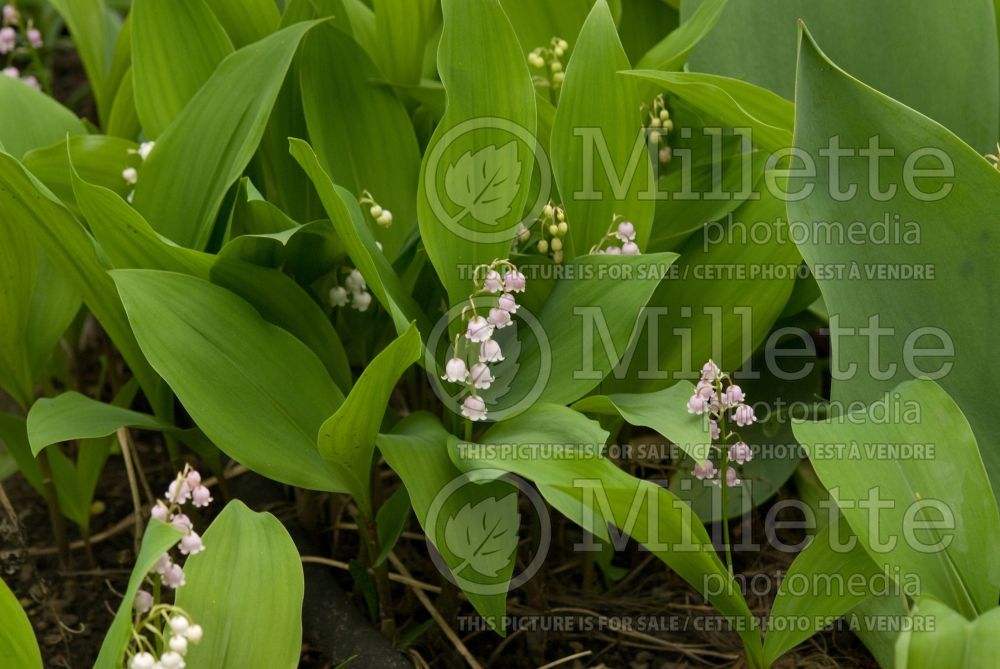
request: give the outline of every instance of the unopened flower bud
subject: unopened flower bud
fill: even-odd
[[[379,225],[383,227],[387,227],[391,226],[393,221],[393,217],[391,211],[386,209],[381,212],[381,214],[377,217],[376,221]]]
[[[549,246],[547,241],[544,239],[540,239],[537,244],[537,248],[538,252],[545,255],[548,251]]]
[[[135,612],[141,615],[149,611],[153,605],[153,598],[152,594],[145,590],[140,589],[136,593],[133,606]]]

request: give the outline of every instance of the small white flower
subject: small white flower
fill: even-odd
[[[172,563],[169,554],[163,553],[159,558],[153,567],[153,571],[158,574],[163,575],[168,571]]]
[[[149,611],[153,605],[153,597],[147,590],[139,590],[136,594],[133,606],[135,612],[141,615]]]
[[[526,280],[524,274],[516,270],[511,270],[506,273],[503,280],[505,289],[511,292],[524,292],[525,290]]]
[[[381,226],[386,228],[391,226],[393,221],[393,217],[392,212],[386,209],[382,211],[382,212],[376,219],[377,224]]]
[[[169,641],[169,647],[175,652],[182,656],[186,654],[188,646],[188,641],[185,636],[179,635],[173,635]]]
[[[348,302],[348,292],[344,287],[340,286],[335,286],[329,290],[329,299],[332,307],[344,307]]]
[[[16,79],[20,77],[20,71],[15,67],[11,66],[3,69],[1,73],[5,76]]]
[[[495,340],[489,339],[481,343],[480,347],[479,360],[481,363],[492,362],[500,362],[504,360],[500,346]]]
[[[181,567],[175,563],[171,563],[166,569],[162,576],[162,580],[165,585],[171,588],[176,589],[183,586],[185,583],[185,575]]]
[[[122,172],[122,177],[127,183],[134,186],[137,182],[138,175],[137,170],[133,167],[126,167]]]
[[[359,292],[364,290],[367,288],[366,283],[361,273],[357,269],[353,269],[348,275],[345,280],[345,285],[348,290],[352,292]]]
[[[518,306],[515,299],[511,293],[503,293],[498,300],[498,307],[514,315],[517,312]]]
[[[199,535],[195,531],[190,531],[188,534],[181,538],[179,546],[180,552],[185,555],[194,555],[205,550],[203,543]]]
[[[203,636],[203,632],[201,626],[197,624],[192,624],[188,629],[185,634],[185,635],[190,642],[195,644],[199,643]]]
[[[488,322],[498,329],[506,327],[512,323],[510,312],[508,312],[498,307],[490,308],[488,319]]]
[[[496,293],[501,292],[504,288],[500,274],[495,270],[489,270],[483,284],[483,290],[489,293]]]
[[[163,668],[164,669],[184,669],[186,664],[182,656],[178,653],[174,651],[168,651],[162,655],[159,661]]]
[[[494,380],[489,367],[485,364],[481,362],[473,365],[471,372],[471,380],[475,388],[483,390],[488,389]]]
[[[43,42],[41,32],[35,28],[29,28],[26,33],[27,39],[32,48],[37,50],[43,46]]]
[[[473,421],[480,421],[486,418],[487,412],[484,400],[480,396],[471,395],[466,397],[463,403],[461,411],[463,416]]]
[[[351,307],[359,311],[363,312],[367,310],[372,302],[372,295],[366,291],[354,292],[352,298]]]
[[[631,256],[640,255],[640,250],[636,243],[632,241],[627,241],[622,245],[621,250],[622,255]]]
[[[143,161],[146,160],[153,149],[155,145],[155,141],[148,141],[146,142],[142,142],[138,150],[138,154]]]
[[[153,669],[156,661],[153,655],[147,652],[141,652],[132,657],[129,666],[130,669]]]
[[[440,378],[451,382],[464,383],[468,377],[468,371],[466,363],[462,358],[454,357],[446,362],[445,375]]]
[[[207,507],[213,500],[209,488],[203,485],[198,485],[192,492],[192,504],[197,508]]]
[[[381,216],[383,212],[383,208],[377,204],[373,204],[370,208],[369,212],[373,219],[377,219]]]
[[[180,504],[185,504],[190,498],[190,487],[185,479],[176,479],[169,484],[166,494],[167,500],[173,503]]]
[[[465,334],[466,338],[474,342],[483,342],[491,338],[495,327],[484,318],[477,315],[470,319],[467,325],[467,330]]]
[[[177,635],[183,635],[189,627],[190,623],[188,619],[184,616],[178,615],[170,618],[169,625],[173,633]]]

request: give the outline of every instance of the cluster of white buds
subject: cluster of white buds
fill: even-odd
[[[344,286],[333,286],[329,292],[329,299],[332,307],[343,307],[350,304],[351,308],[361,312],[366,311],[371,304],[372,298],[362,274],[356,269],[351,269],[344,280]]]
[[[7,77],[16,79],[38,90],[43,90],[38,78],[32,75],[21,76],[22,72],[14,63],[15,59],[25,57],[38,64],[38,57],[35,52],[43,47],[44,43],[40,31],[29,21],[25,24],[20,13],[13,4],[5,4],[2,9],[2,27],[0,27],[0,55],[7,55],[7,63],[2,69],[2,74]]]
[[[749,426],[757,420],[751,406],[744,404],[745,394],[741,388],[710,359],[702,368],[701,377],[694,394],[687,402],[688,413],[708,416],[710,434],[713,444],[721,453],[721,464],[718,469],[710,459],[694,465],[693,475],[700,480],[710,480],[718,486],[722,481],[722,470],[725,469],[725,481],[728,488],[741,484],[738,473],[729,463],[742,465],[751,460],[753,456],[752,450],[740,437],[738,433],[727,428],[728,421],[734,422],[739,427]],[[735,442],[727,448],[727,444],[734,438]]]
[[[150,589],[139,589],[133,603],[134,619],[132,636],[126,651],[128,669],[184,669],[188,643],[198,643],[202,637],[202,627],[191,622],[191,617],[177,606],[159,601],[163,586],[175,590],[185,584],[185,576],[181,565],[173,561],[169,551],[160,556],[145,580]],[[193,555],[206,549],[200,536],[193,528],[193,523],[183,511],[183,506],[188,503],[197,508],[204,508],[213,501],[209,488],[203,484],[200,473],[187,464],[169,485],[164,500],[158,500],[151,511],[151,517],[169,525],[184,533],[177,546],[181,555]]]
[[[450,359],[446,362],[443,380],[465,385],[469,392],[462,402],[461,414],[472,421],[485,420],[487,415],[486,402],[476,391],[489,389],[494,380],[489,363],[503,362],[504,358],[499,343],[493,339],[494,332],[512,324],[512,317],[519,307],[512,293],[524,292],[526,284],[525,276],[508,260],[503,259],[477,267],[473,275],[475,289],[469,299],[470,305],[461,313],[466,323],[466,332],[456,336]],[[496,296],[496,306],[489,308],[488,316],[484,317],[478,313],[475,298],[484,296]],[[469,357],[475,360],[470,369],[468,362]]]
[[[671,147],[666,143],[667,135],[673,131],[674,124],[666,107],[663,95],[656,96],[650,105],[643,105],[643,110],[647,118],[645,128],[648,144],[657,146],[659,163],[668,163],[672,157]]]
[[[564,239],[568,232],[569,227],[564,209],[550,201],[543,208],[542,213],[529,227],[519,224],[516,239],[520,244],[528,244],[532,239],[532,228],[537,224],[539,233],[537,241],[532,244],[539,254],[547,255],[557,264],[562,263],[564,258]]]
[[[603,238],[591,248],[590,254],[622,255],[631,256],[640,255],[640,251],[636,241],[636,232],[633,224],[622,216],[615,214],[612,218],[611,226]],[[620,246],[614,242],[621,242]]]
[[[363,205],[369,205],[369,213],[376,223],[382,227],[387,228],[391,226],[393,221],[393,216],[390,210],[382,206],[376,201],[368,190],[364,190],[360,199],[359,203]]]
[[[189,615],[178,607],[167,604],[151,605],[146,611],[138,616],[129,646],[127,665],[128,669],[184,669],[186,665],[185,658],[190,644],[198,644],[204,635],[201,626],[192,622]],[[153,634],[152,639],[139,633],[139,629]]]
[[[558,89],[563,83],[565,76],[561,59],[565,54],[569,44],[563,39],[553,36],[548,47],[539,47],[528,53],[528,64],[537,69],[545,69],[548,75],[532,77],[537,85],[547,86],[553,89]]]
[[[155,146],[154,140],[141,143],[138,149],[128,149],[129,155],[138,155],[142,161],[146,160]],[[129,185],[134,186],[137,182],[139,174],[135,167],[129,166],[122,170],[122,179]],[[133,200],[134,190],[128,194],[127,200],[130,204]]]

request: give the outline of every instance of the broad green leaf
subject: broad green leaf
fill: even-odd
[[[529,327],[518,324],[517,333],[522,335],[522,350],[511,365],[508,373],[498,370],[496,384],[483,394],[489,401],[495,398],[498,403],[496,417],[505,416],[498,411],[512,412],[524,408],[531,399],[559,404],[572,403],[597,386],[606,376],[624,373],[631,359],[636,338],[645,326],[644,308],[677,256],[669,253],[627,257],[583,256],[565,265],[565,276],[558,281],[539,314],[519,313],[519,319]],[[529,281],[527,291],[533,290]]]
[[[877,407],[816,422],[796,422],[793,431],[810,456],[810,460],[824,486],[835,496],[843,514],[874,561],[898,579],[918,578],[921,592],[936,597],[970,617],[994,607],[1000,594],[1000,560],[993,550],[984,551],[982,547],[1000,545],[1000,516],[971,428],[953,399],[933,381],[923,379],[905,382],[886,396],[901,408],[887,416]],[[925,444],[934,457],[892,456],[891,450]],[[881,501],[881,509],[871,506]]]
[[[186,611],[205,630],[201,643],[190,645],[185,660],[189,665],[225,669],[292,669],[298,665],[302,641],[302,605],[304,594],[304,575],[298,550],[281,522],[271,514],[253,512],[237,499],[228,504],[203,534],[206,551],[188,558],[184,566],[186,585],[177,592],[177,605]]]
[[[994,608],[971,621],[934,598],[927,596],[917,599],[911,613],[913,620],[918,623],[911,628],[905,628],[897,640],[895,665],[896,669],[938,669],[942,667],[962,667],[966,669],[988,669],[994,666],[1000,653],[1000,608]]]
[[[316,490],[345,491],[346,483],[321,457],[314,446],[321,423],[343,402],[343,396],[330,379],[319,359],[302,343],[284,330],[265,321],[249,304],[227,290],[197,278],[171,272],[147,270],[113,270],[112,275],[120,293],[134,331],[150,363],[163,376],[196,423],[222,451],[257,472],[281,482]]]
[[[51,4],[63,18],[81,59],[93,92],[102,121],[106,122],[110,110],[112,95],[109,78],[116,42],[121,26],[120,20],[107,6],[104,0],[51,0]]]
[[[865,551],[862,544],[854,538],[847,523],[842,518],[834,535],[830,525],[819,531],[805,549],[797,555],[788,570],[783,575],[780,587],[769,615],[774,629],[766,634],[764,646],[764,666],[769,666],[784,654],[869,597],[871,585],[882,573]],[[807,621],[808,628],[802,628]]]
[[[733,213],[733,222],[759,230],[759,241],[739,235],[720,234],[727,228],[716,228],[701,235],[696,234],[679,249],[680,255],[647,304],[647,320],[623,363],[627,370],[607,377],[605,392],[645,392],[665,387],[677,380],[698,378],[701,365],[710,358],[727,371],[739,369],[765,339],[788,300],[801,259],[794,243],[789,240],[782,202],[762,190],[760,199],[745,203]]]
[[[156,139],[167,129],[198,90],[210,77],[223,59],[233,52],[233,45],[220,22],[204,0],[187,0],[179,3],[172,0],[134,0],[131,14],[132,73],[136,108],[145,134],[150,139]],[[178,62],[177,53],[184,53],[183,66]]]
[[[407,368],[419,359],[422,348],[420,334],[412,323],[407,330],[377,355],[366,367],[347,397],[334,414],[323,423],[319,431],[318,450],[328,462],[328,466],[340,474],[341,479],[348,482],[349,489],[366,518],[375,516],[371,507],[370,482],[372,459],[377,435],[390,398],[397,382]]]
[[[142,130],[135,104],[135,94],[131,67],[126,72],[113,100],[106,126],[107,135],[131,139],[137,138]]]
[[[4,100],[0,108],[0,148],[20,160],[30,150],[65,141],[67,135],[85,135],[85,128],[73,113],[48,96],[14,78],[4,76],[0,83],[0,99]]]
[[[178,246],[157,234],[140,214],[117,194],[106,188],[88,182],[75,173],[72,177],[72,185],[77,202],[103,254],[115,269],[156,269],[185,273],[202,278],[207,278],[214,259],[211,255]]]
[[[561,0],[555,3],[532,0],[501,0],[501,4],[513,27],[522,47],[522,60],[526,59],[528,53],[538,47],[549,46],[552,38],[557,37],[568,41],[570,52],[576,45],[578,35],[593,5],[593,0]]]
[[[702,110],[727,126],[752,128],[754,145],[773,152],[791,146],[794,106],[791,102],[765,89],[738,79],[692,72],[667,72],[639,69],[629,71],[628,75],[640,78]]]
[[[399,422],[391,433],[377,435],[377,445],[388,464],[401,478],[410,498],[417,520],[451,571],[454,578],[479,613],[498,631],[503,631],[506,608],[506,597],[515,564],[513,559],[509,559],[505,569],[493,576],[471,569],[462,558],[449,549],[446,538],[446,521],[457,514],[466,504],[475,505],[487,500],[501,500],[516,492],[516,487],[503,481],[471,482],[452,462],[448,454],[448,440],[450,436],[434,415],[418,411]],[[517,510],[507,508],[509,515],[503,523],[517,523]]]
[[[537,404],[526,412],[510,420],[495,424],[476,444],[456,444],[451,454],[457,466],[465,470],[496,469],[510,472],[533,481],[547,501],[571,520],[604,541],[611,541],[620,550],[623,546],[621,534],[609,528],[616,527],[652,552],[699,591],[711,580],[723,586],[707,598],[722,614],[735,619],[749,656],[759,664],[761,646],[755,622],[738,588],[713,549],[707,532],[688,507],[663,486],[629,476],[601,454],[609,435],[597,423],[566,407],[549,404]],[[547,447],[544,457],[538,457],[530,446]],[[505,444],[522,448],[504,449]]]
[[[648,50],[652,48],[666,36],[677,29],[680,23],[679,11],[663,0],[621,0],[621,17],[618,23],[618,32],[630,62],[637,63]]]
[[[111,625],[106,634],[93,669],[118,669],[122,666],[124,653],[130,637],[133,604],[136,594],[146,577],[162,554],[178,542],[183,535],[180,531],[158,520],[150,519],[144,534],[139,553],[136,557],[126,590]]]
[[[420,82],[425,45],[435,27],[438,2],[434,0],[373,0],[375,22],[376,56],[382,71],[391,83],[414,84]]]
[[[134,197],[135,206],[157,231],[180,245],[193,248],[203,248],[211,236],[213,223],[227,191],[249,162],[264,132],[266,122],[301,38],[314,24],[300,22],[232,54],[224,60],[165,131],[141,169]]]
[[[418,192],[418,219],[423,243],[453,306],[469,296],[471,282],[462,270],[507,257],[526,203],[536,156],[535,126],[536,122],[535,94],[521,46],[497,0],[443,0],[444,25],[437,59],[440,76],[447,93],[446,113],[431,137],[421,168]],[[466,196],[456,203],[451,197],[459,180],[467,186],[459,191]],[[479,195],[491,190],[489,207],[472,207],[480,201]],[[465,169],[457,164],[474,166],[479,155],[480,170]],[[451,189],[447,188],[449,170],[453,176]],[[530,207],[537,213],[543,203]],[[506,148],[513,141],[516,151]]]
[[[507,566],[517,547],[519,516],[517,512],[517,492],[512,492],[501,499],[487,498],[475,503],[467,502],[456,514],[447,517],[445,524],[445,542],[448,549],[463,561],[454,571],[461,572],[467,566],[486,576],[495,577]]]
[[[75,204],[71,175],[70,155],[72,164],[84,180],[110,189],[124,198],[132,188],[122,177],[124,168],[138,166],[140,159],[136,152],[138,145],[129,140],[106,135],[78,135],[60,138],[55,144],[30,151],[22,158],[23,164],[60,199],[69,206]]]
[[[237,49],[262,39],[277,30],[281,19],[277,4],[272,0],[205,0],[225,29]]]
[[[755,0],[729,0],[717,27],[696,47],[689,60],[690,69],[727,76],[767,88],[790,100],[795,89],[796,21],[801,19],[814,31],[819,42],[827,46],[834,60],[879,90],[946,125],[980,151],[992,150],[997,140],[1000,80],[996,27],[992,0],[967,0],[961,3],[927,3],[922,0],[816,2],[812,0],[773,0],[764,6]],[[707,0],[684,0],[681,5],[682,22]]]
[[[651,48],[637,63],[637,68],[670,71],[681,69],[691,52],[697,45],[717,24],[729,0],[706,0],[673,31]]]
[[[636,229],[636,242],[644,251],[650,234],[655,205],[652,193],[652,166],[641,121],[641,100],[635,79],[620,74],[631,66],[618,37],[606,0],[597,0],[582,30],[567,67],[552,130],[551,145],[552,169],[569,225],[567,257],[587,254],[611,229],[614,216],[619,215],[631,221]]]
[[[382,207],[393,212],[393,223],[387,228],[377,225],[364,206],[365,219],[389,259],[394,260],[416,226],[416,193],[420,161],[420,149],[406,109],[390,87],[378,82],[380,75],[369,57],[355,41],[332,25],[325,25],[313,30],[304,41],[299,67],[303,107],[312,144],[324,169],[337,184],[351,191],[359,198],[366,189]],[[326,67],[331,62],[339,63],[337,67]],[[420,4],[411,0],[408,4]]]
[[[318,357],[340,390],[347,392],[351,386],[351,371],[344,347],[325,310],[318,305],[312,297],[287,275],[275,269],[261,267],[245,262],[220,258],[212,268],[210,275],[212,282],[228,289],[254,306],[266,320],[287,330],[310,348]]]
[[[32,626],[17,598],[2,579],[0,579],[0,656],[13,667],[20,669],[42,669],[42,659]]]
[[[98,401],[76,392],[69,391],[52,398],[43,398],[34,403],[27,417],[27,431],[32,453],[36,455],[49,445],[69,440],[95,438],[112,435],[121,427],[158,431],[168,431],[176,428],[151,415],[134,411]]]
[[[667,438],[695,460],[700,462],[708,458],[711,445],[706,425],[701,417],[687,412],[686,402],[695,392],[694,386],[689,382],[680,382],[665,389],[648,393],[600,395],[590,396],[576,402],[571,408],[579,412],[606,415],[619,415],[630,424],[650,428]]]
[[[380,552],[373,562],[373,566],[380,566],[392,551],[405,528],[410,514],[411,502],[405,486],[401,485],[382,505],[377,512],[376,521]]]
[[[35,398],[35,387],[54,348],[79,309],[80,297],[76,288],[46,253],[38,241],[26,227],[33,224],[22,216],[0,216],[0,287],[0,357],[0,384],[25,410]]]
[[[962,408],[973,428],[995,490],[1000,490],[1000,451],[994,440],[1000,428],[1000,415],[990,398],[1000,391],[1000,380],[990,332],[996,322],[994,304],[1000,281],[994,267],[997,243],[994,220],[1000,204],[1000,174],[946,128],[859,82],[830,62],[807,35],[802,38],[796,105],[796,147],[815,161],[815,178],[801,172],[789,181],[788,191],[805,195],[788,202],[789,218],[803,222],[808,233],[796,240],[805,259],[814,272],[829,312],[833,357],[832,399],[839,402],[874,401],[903,380],[923,376],[937,380]],[[855,156],[841,159],[835,168],[817,152],[828,149],[831,135],[838,135],[840,150],[855,149]],[[875,136],[883,153],[876,172],[856,149],[867,149]],[[828,240],[825,227],[829,222],[856,223],[852,237],[833,227]]]
[[[356,200],[349,192],[333,183],[320,164],[316,154],[306,142],[296,139],[290,139],[290,151],[315,185],[320,198],[334,228],[346,247],[348,255],[362,275],[375,297],[391,317],[398,334],[404,333],[412,320],[416,320],[418,325],[427,331],[422,322],[425,318],[410,294],[402,286],[387,258],[377,248],[374,237],[364,222],[362,212]]]

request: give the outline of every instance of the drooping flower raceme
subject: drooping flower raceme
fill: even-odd
[[[507,259],[498,260],[490,264],[477,267],[473,274],[474,289],[469,299],[469,306],[464,309],[465,331],[457,336],[453,345],[452,356],[446,363],[442,380],[463,385],[468,393],[462,400],[460,410],[463,416],[472,421],[486,420],[488,412],[485,400],[477,391],[489,389],[495,379],[488,364],[501,362],[505,359],[500,344],[493,337],[495,332],[512,324],[512,315],[516,314],[519,306],[513,294],[524,292],[526,284],[525,276]],[[483,297],[496,298],[496,304],[488,309],[488,316],[484,317],[479,311]],[[470,358],[472,363],[470,372],[469,362]]]
[[[169,551],[160,556],[145,580],[152,588],[138,590],[133,603],[134,620],[131,639],[126,649],[126,666],[130,669],[186,669],[185,657],[191,644],[199,643],[203,635],[203,628],[193,622],[187,613],[175,605],[161,601],[162,586],[174,590],[185,585],[184,569],[172,557]],[[194,524],[182,508],[186,503],[199,508],[206,506],[212,501],[211,491],[203,482],[199,472],[187,465],[168,486],[164,500],[158,500],[150,511],[151,518],[169,525],[184,534],[178,544],[179,554],[190,556],[206,550],[201,537],[194,529]]]
[[[590,249],[590,254],[621,255],[631,256],[640,254],[640,250],[636,242],[636,233],[633,223],[620,215],[616,214],[612,217],[612,223],[604,237]],[[621,241],[621,246],[616,245],[615,241]]]
[[[721,484],[724,472],[726,486],[732,487],[740,484],[739,474],[730,464],[742,465],[752,460],[752,449],[729,427],[733,422],[738,427],[745,427],[756,421],[752,407],[744,403],[746,396],[743,390],[710,359],[701,369],[701,376],[694,393],[687,401],[688,413],[707,416],[709,434],[715,449],[722,455],[720,467],[716,467],[711,460],[695,464],[692,474],[700,480],[710,480],[717,485]],[[726,446],[733,437],[737,439],[731,446]]]

